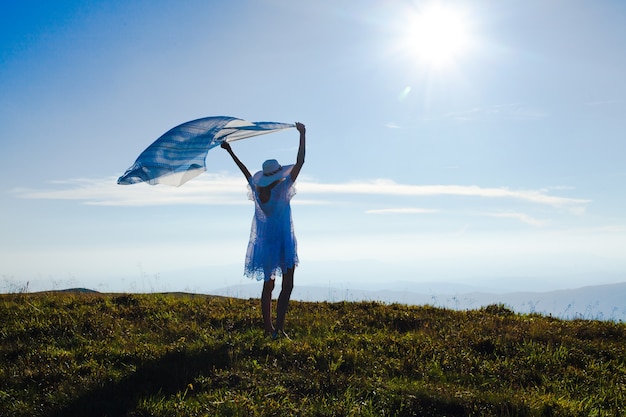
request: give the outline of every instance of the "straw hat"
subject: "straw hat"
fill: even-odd
[[[281,180],[287,177],[291,172],[294,166],[294,165],[281,166],[276,159],[271,159],[265,161],[262,166],[262,170],[254,174],[253,179],[254,183],[258,186],[263,187],[268,185],[278,180]]]

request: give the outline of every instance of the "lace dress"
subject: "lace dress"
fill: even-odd
[[[290,201],[296,192],[292,178],[288,176],[271,190],[270,200],[262,204],[256,186],[251,178],[249,184],[249,198],[255,202],[255,210],[246,257],[244,275],[259,280],[267,280],[282,276],[284,272],[290,268],[294,268],[298,265],[297,243],[295,238],[291,213]]]

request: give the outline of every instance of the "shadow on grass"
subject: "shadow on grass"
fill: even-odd
[[[140,367],[131,375],[119,381],[111,382],[87,392],[63,408],[54,413],[54,417],[87,416],[93,417],[118,416],[123,416],[135,409],[140,399],[156,395],[168,396],[185,390],[188,384],[192,383],[195,378],[216,368],[226,368],[229,363],[228,346],[225,344],[211,349],[207,349],[197,352],[175,352],[167,354],[157,360],[147,362]]]

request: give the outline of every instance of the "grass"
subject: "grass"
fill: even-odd
[[[291,339],[272,340],[263,334],[258,301],[181,294],[119,295],[56,293],[25,294],[0,295],[0,416],[337,416],[617,416],[626,415],[626,326],[622,323],[586,320],[565,321],[537,315],[519,315],[498,304],[475,311],[457,311],[426,306],[387,305],[369,302],[314,303],[292,302],[288,316],[288,329]]]

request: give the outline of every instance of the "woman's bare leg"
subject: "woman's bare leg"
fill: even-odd
[[[271,310],[272,298],[272,292],[274,288],[275,281],[272,279],[264,281],[263,290],[261,300],[262,313],[264,322],[264,328],[266,333],[271,334],[274,332],[274,328],[272,324]]]
[[[281,332],[283,331],[284,327],[285,318],[288,306],[294,283],[294,268],[290,268],[283,274],[282,281],[282,286],[280,294],[278,300],[277,304],[277,308],[276,331]]]

